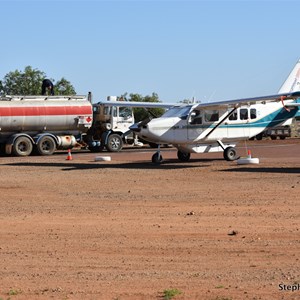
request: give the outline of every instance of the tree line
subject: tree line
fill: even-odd
[[[26,66],[23,71],[19,70],[12,71],[6,74],[2,80],[0,80],[0,95],[41,95],[41,89],[43,80],[46,78],[50,79],[54,85],[54,93],[57,95],[77,95],[74,86],[67,79],[63,77],[56,81],[55,79],[47,77],[45,72],[35,69],[30,66]],[[139,94],[135,93],[127,94],[129,93],[125,93],[117,98],[120,99],[129,101],[144,102],[160,102],[158,94],[154,93],[151,95],[143,96]],[[165,111],[160,108],[152,108],[146,111],[145,109],[141,108],[136,108],[134,111],[136,121],[139,121],[149,117],[149,114],[153,116],[159,116]]]

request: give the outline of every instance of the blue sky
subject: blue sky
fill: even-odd
[[[95,102],[106,99],[107,95],[120,95],[127,92],[150,96],[155,91],[163,102],[175,102],[193,97],[204,102],[216,101],[272,94],[276,93],[296,62],[300,58],[299,21],[300,1],[194,1],[184,0],[180,1],[164,0],[116,1],[76,0],[55,1],[0,0],[1,45],[0,50],[0,81],[9,71],[24,70],[25,66],[31,66],[46,73],[48,77],[58,80],[64,77],[72,83],[77,93],[83,95],[91,91]]]

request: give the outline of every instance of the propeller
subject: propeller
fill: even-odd
[[[135,123],[128,128],[134,132],[140,132],[142,127],[149,123],[151,121],[151,117],[150,119],[149,117],[139,122]]]

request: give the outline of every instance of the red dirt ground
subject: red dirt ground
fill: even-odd
[[[0,299],[109,299],[113,300],[144,299],[166,299],[164,292],[177,289],[181,293],[172,299],[230,300],[243,299],[300,299],[300,203],[300,139],[291,139],[286,141],[249,141],[246,145],[261,162],[257,165],[239,165],[235,162],[225,162],[220,153],[199,155],[193,155],[189,163],[176,162],[176,150],[169,148],[163,149],[164,163],[158,166],[150,162],[153,149],[126,149],[119,153],[101,153],[112,157],[110,162],[95,162],[95,155],[87,152],[72,152],[73,161],[66,161],[66,152],[47,157],[1,157],[0,214]],[[239,150],[242,156],[246,154],[245,144]],[[299,287],[296,291],[286,290]]]

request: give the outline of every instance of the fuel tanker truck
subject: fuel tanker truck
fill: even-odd
[[[40,155],[51,155],[56,149],[71,149],[82,137],[89,129],[92,125],[93,117],[93,109],[90,96],[5,96],[0,98],[0,147],[2,153],[11,154],[18,156],[27,156],[34,152]]]
[[[0,96],[0,151],[8,155],[12,154],[16,156],[27,156],[33,153],[40,155],[51,155],[57,150],[65,150],[70,149],[79,144],[93,152],[99,152],[105,149],[110,152],[117,152],[122,150],[123,144],[131,144],[137,146],[143,145],[129,128],[135,123],[132,107],[162,107],[166,108],[171,106],[170,104],[154,103],[132,103],[130,107],[123,102],[117,101],[117,97],[111,96],[105,101],[92,104],[92,96],[89,92],[87,96]]]

